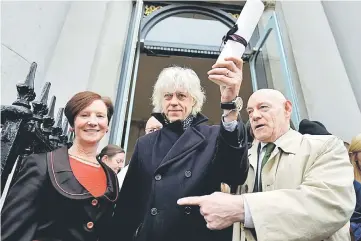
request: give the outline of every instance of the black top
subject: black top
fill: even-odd
[[[17,241],[48,240],[76,241],[109,240],[110,229],[114,210],[119,191],[117,178],[114,172],[102,162],[100,163],[105,172],[107,179],[107,189],[103,196],[95,198],[78,182],[71,169],[69,161],[67,148],[63,147],[50,153],[34,154],[29,156],[23,160],[23,165],[19,172],[13,185],[9,190],[8,195],[5,201],[1,216],[1,233],[3,241]]]

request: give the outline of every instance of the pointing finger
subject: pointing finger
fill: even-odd
[[[195,196],[191,197],[187,197],[179,199],[177,202],[178,205],[198,205],[198,207],[201,203],[203,199],[203,196]]]

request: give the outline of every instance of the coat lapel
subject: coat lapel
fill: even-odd
[[[276,147],[271,154],[268,162],[266,163],[272,163],[274,158],[278,155],[281,151],[288,154],[295,154],[300,145],[300,143],[302,139],[302,135],[294,130],[290,129],[290,130],[286,132],[283,136],[280,137],[275,141]]]
[[[62,147],[64,148],[57,149],[52,152],[48,153],[48,168],[51,180],[53,185],[56,189],[59,192],[63,195],[69,198],[76,199],[82,199],[89,198],[92,196],[77,180],[73,174],[68,157],[68,152],[66,147]]]
[[[299,147],[302,140],[302,135],[295,131],[291,129],[275,141],[276,147],[272,153],[268,161],[265,165],[262,170],[262,185],[264,191],[272,190],[273,187],[271,186],[275,181],[277,172],[281,157],[283,157],[282,161],[290,161],[296,152]]]
[[[47,154],[48,170],[51,182],[57,191],[63,195],[69,198],[74,199],[84,199],[93,197],[79,182],[74,175],[71,168],[69,160],[68,151],[67,147],[62,147],[51,152]],[[101,164],[105,172],[107,179],[107,187],[106,191],[104,195],[108,200],[113,201],[117,199],[119,190],[116,175],[112,173],[111,169],[101,162]]]
[[[189,127],[179,138],[172,147],[163,159],[160,164],[156,171],[156,173],[159,169],[169,165],[175,161],[185,156],[191,152],[195,150],[203,143],[204,143],[205,139],[204,135],[199,132],[195,127]]]
[[[257,153],[258,151],[259,141],[254,141],[250,149],[249,150],[249,154],[248,156],[250,164],[256,172],[257,167],[258,153]]]

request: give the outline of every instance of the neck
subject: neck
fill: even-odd
[[[289,125],[287,128],[282,129],[277,138],[273,141],[271,142],[275,142],[277,140],[289,131],[290,127]]]
[[[69,150],[69,154],[85,158],[86,159],[92,160],[96,160],[96,157],[98,144],[88,144],[80,143],[75,137],[73,144]]]

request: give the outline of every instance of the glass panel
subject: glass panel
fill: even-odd
[[[284,85],[285,81],[283,80],[282,71],[282,67],[279,53],[277,43],[277,37],[275,33],[274,29],[270,29],[268,33],[267,37],[261,46],[255,61],[256,61],[256,65],[262,66],[263,64],[264,74],[260,71],[256,71],[256,80],[257,78],[258,89],[267,88],[272,88],[276,89],[280,91],[284,94],[286,94]]]
[[[264,31],[255,47],[255,52],[250,60],[250,64],[252,76],[253,89],[255,90],[265,88],[271,88],[281,91],[293,104],[292,122],[297,127],[300,120],[297,100],[294,91],[288,67],[280,33],[279,30],[276,15],[273,14],[264,29]]]
[[[195,45],[202,49],[206,46],[211,47],[215,50],[219,50],[221,43],[222,37],[226,34],[229,29],[227,26],[220,22],[207,16],[199,14],[179,14],[167,18],[161,21],[151,29],[147,35],[145,40],[147,43],[152,42],[160,42],[181,45]]]

